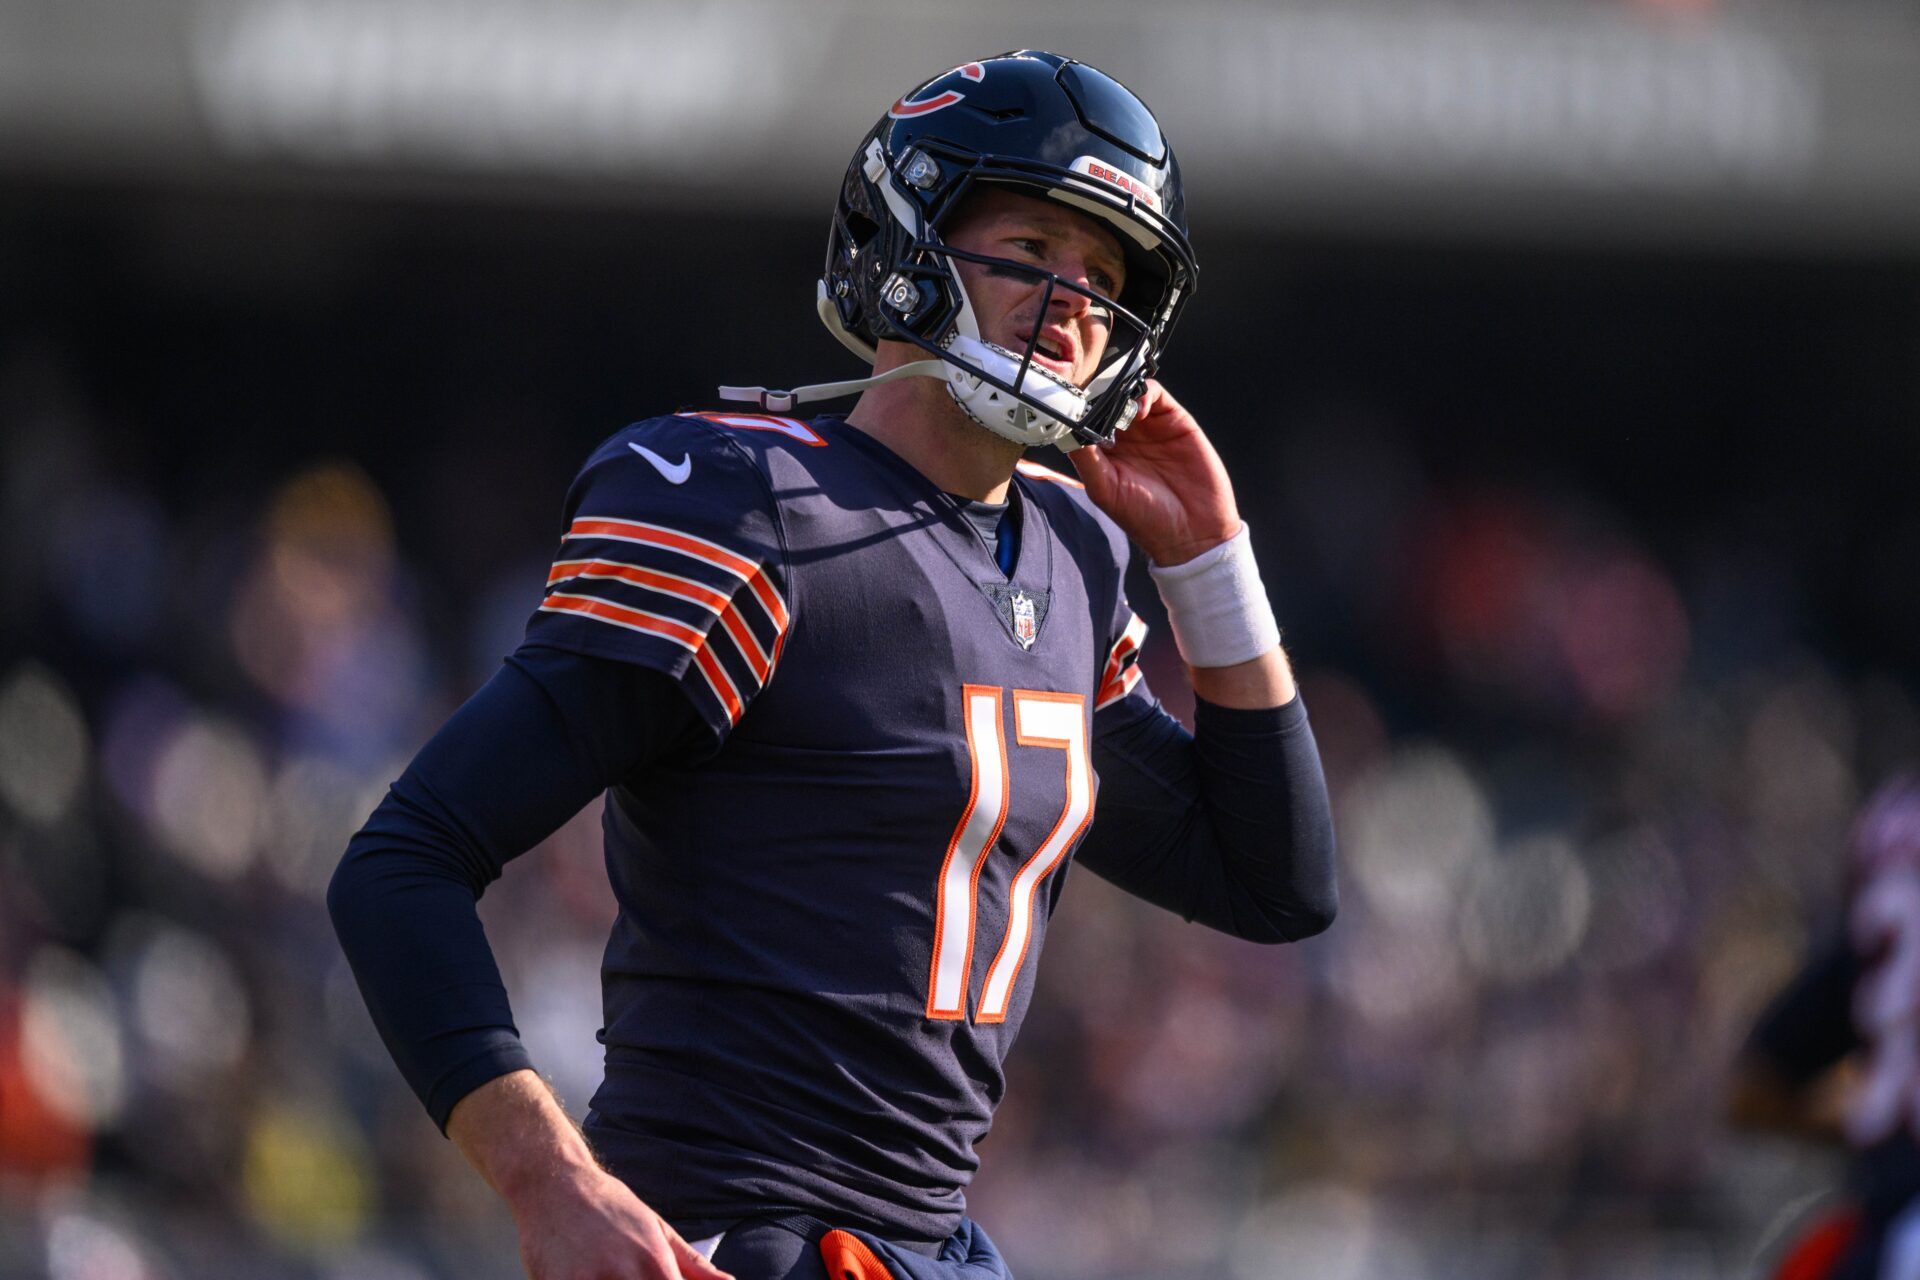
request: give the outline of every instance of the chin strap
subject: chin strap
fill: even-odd
[[[722,386],[717,390],[722,400],[754,403],[767,413],[789,413],[799,404],[851,395],[868,388],[912,376],[924,376],[946,381],[948,365],[942,360],[926,359],[899,366],[882,374],[855,380],[808,385],[789,390],[771,389],[761,386]]]

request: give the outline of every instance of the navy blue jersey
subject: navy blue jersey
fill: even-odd
[[[653,764],[610,792],[605,818],[607,863],[619,910],[604,962],[606,1077],[586,1124],[598,1152],[641,1197],[676,1223],[717,1223],[790,1209],[897,1237],[938,1240],[953,1232],[993,1112],[1066,864],[1095,811],[1092,740],[1160,714],[1139,677],[1140,624],[1123,597],[1126,540],[1071,479],[1023,462],[1014,481],[1019,557],[1007,575],[956,500],[887,449],[839,420],[712,414],[658,418],[624,429],[598,448],[569,493],[566,532],[527,643],[643,665],[676,679],[710,732],[699,748]]]

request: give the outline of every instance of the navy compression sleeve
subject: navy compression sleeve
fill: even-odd
[[[1299,697],[1276,709],[1234,710],[1197,700],[1195,737],[1159,707],[1116,728],[1096,733],[1093,756],[1102,783],[1094,822],[1076,860],[1125,890],[1183,916],[1245,939],[1269,943],[1297,940],[1323,931],[1337,911],[1334,833],[1323,771],[1303,703]]]
[[[691,705],[668,677],[641,667],[530,647],[521,650],[428,741],[349,846],[328,890],[328,909],[376,1027],[409,1084],[442,1130],[458,1099],[492,1078],[530,1065],[511,1018],[508,999],[474,904],[510,859],[541,841],[608,786],[701,731]]]

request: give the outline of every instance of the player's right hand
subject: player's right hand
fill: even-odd
[[[709,1262],[619,1180],[594,1168],[566,1172],[509,1202],[518,1228],[522,1262],[531,1280],[734,1280]]]
[[[600,1168],[580,1131],[575,1128],[548,1087],[532,1070],[523,1068],[491,1079],[463,1097],[453,1108],[445,1128],[448,1136],[508,1205],[517,1226],[523,1265],[532,1280],[734,1280],[705,1260],[626,1185]]]

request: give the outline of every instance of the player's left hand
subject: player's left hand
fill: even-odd
[[[1234,536],[1242,526],[1227,470],[1195,419],[1155,380],[1149,379],[1137,416],[1110,446],[1086,446],[1067,454],[1093,502],[1117,523],[1157,566],[1182,564]]]

